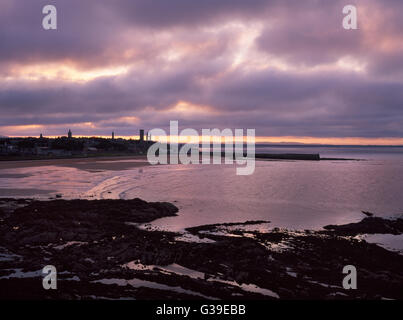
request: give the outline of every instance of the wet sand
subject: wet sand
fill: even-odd
[[[47,167],[55,166],[60,168],[61,172],[66,168],[73,168],[91,173],[110,171],[118,171],[127,170],[135,168],[140,168],[149,165],[146,156],[135,156],[92,157],[87,158],[52,159],[42,160],[26,160],[0,161],[0,182],[3,179],[16,179],[17,182],[22,178],[31,177],[31,173],[10,172],[10,170],[17,169]],[[58,189],[42,186],[38,186],[30,184],[29,186],[25,185],[21,182],[16,184],[4,182],[0,187],[0,197],[32,197],[50,195],[58,191],[63,191]]]
[[[53,193],[57,191],[55,190],[48,190],[40,189],[24,188],[20,189],[12,188],[0,188],[0,196],[3,197],[30,197],[34,195],[43,195]]]
[[[52,166],[69,167],[87,171],[94,171],[111,170],[115,171],[131,169],[132,168],[145,166],[149,165],[146,156],[123,156],[121,157],[110,157],[88,158],[55,159],[43,160],[32,160],[10,161],[0,161],[0,170],[5,169],[10,169],[45,166]]]

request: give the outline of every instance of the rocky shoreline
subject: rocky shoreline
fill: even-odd
[[[403,219],[388,220],[376,217],[367,217],[360,222],[341,226],[326,226],[322,231],[306,230],[294,231],[276,228],[267,221],[260,221],[202,226],[187,229],[187,233],[197,241],[184,240],[179,233],[151,231],[139,226],[159,218],[177,215],[178,208],[169,203],[149,203],[139,199],[127,200],[62,200],[40,201],[29,199],[0,199],[0,299],[221,299],[386,299],[403,299],[403,255],[367,242],[356,235],[378,233],[403,234]],[[44,290],[42,286],[42,267],[53,264],[58,270],[58,290]],[[344,265],[355,265],[358,275],[358,290],[345,290],[342,286],[343,275],[342,270]],[[266,224],[271,228],[259,228]]]

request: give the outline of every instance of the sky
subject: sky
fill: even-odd
[[[178,120],[180,128],[206,128],[255,129],[258,141],[351,144],[403,144],[403,1],[399,0],[165,0],[103,0],[89,1],[67,0],[0,0],[0,136],[52,136],[65,135],[70,128],[76,136],[109,136],[113,130],[116,136],[136,136],[139,129],[168,128],[170,120]],[[346,30],[342,27],[343,7],[349,3],[358,8],[358,30]],[[42,9],[47,3],[57,7],[57,30],[44,30],[42,26]]]

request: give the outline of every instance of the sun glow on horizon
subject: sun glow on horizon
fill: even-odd
[[[273,137],[265,136],[257,136],[254,141],[258,144],[294,144],[317,145],[341,145],[364,146],[370,145],[373,146],[403,146],[403,138],[387,137],[372,138],[354,137],[308,137],[286,136]],[[195,140],[193,136],[168,136],[152,136],[153,141],[164,143],[174,142],[178,141],[183,144],[190,143]],[[74,134],[74,138],[101,138],[110,139],[112,135],[90,135],[83,133]],[[132,139],[139,139],[139,135],[115,135],[115,139],[123,139],[127,140]],[[39,133],[35,135],[14,135],[4,136],[2,137],[16,138],[39,137]],[[44,138],[56,138],[66,136],[66,133],[62,134],[58,134],[46,135],[46,130],[43,134]],[[44,126],[38,125],[28,125],[26,129],[44,129]],[[200,134],[199,143],[208,142],[210,138],[203,139]],[[246,132],[242,140],[246,142]],[[224,137],[220,140],[224,143]],[[210,142],[214,142],[212,138]],[[6,127],[0,127],[1,129]]]

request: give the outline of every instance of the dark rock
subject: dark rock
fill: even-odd
[[[374,214],[370,212],[366,211],[362,211],[362,213],[369,217],[372,217]]]
[[[58,272],[58,290],[43,290],[39,277],[0,279],[0,299],[91,299],[95,297],[157,299],[200,299],[200,295],[222,299],[273,299],[273,297],[256,292],[245,291],[237,284],[249,284],[276,292],[282,299],[379,299],[383,297],[403,299],[403,256],[366,242],[340,236],[368,230],[384,230],[398,232],[401,227],[400,222],[371,217],[364,219],[361,223],[342,226],[328,226],[326,231],[289,231],[275,228],[268,232],[245,230],[244,226],[268,222],[254,221],[204,226],[188,229],[192,234],[215,240],[210,243],[195,243],[176,241],[177,233],[143,230],[126,223],[146,223],[158,218],[175,215],[178,210],[174,205],[167,203],[149,203],[139,199],[127,200],[79,200],[29,201],[9,215],[0,214],[0,255],[11,258],[0,259],[0,276],[12,275],[12,270],[37,271],[47,264],[56,265]],[[174,287],[180,287],[193,293],[182,293],[155,288],[109,285],[96,282],[103,279],[116,279],[129,280],[134,278]],[[340,287],[343,279],[342,269],[347,263],[357,267],[360,279],[358,290],[345,290]],[[200,279],[167,271],[163,267],[174,263],[202,273]],[[133,270],[123,266],[133,260],[150,267],[146,270]],[[70,281],[75,275],[81,281]],[[151,271],[151,265],[159,266]],[[214,235],[219,230],[222,235]]]
[[[378,217],[368,217],[357,223],[353,223],[342,225],[328,225],[323,228],[327,230],[331,230],[333,234],[341,235],[354,236],[358,234],[373,234],[377,233],[386,234],[392,234],[397,235],[403,233],[403,218],[393,219],[386,219]]]

